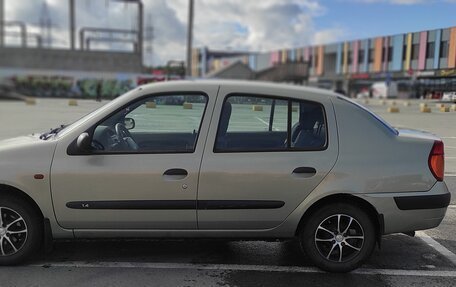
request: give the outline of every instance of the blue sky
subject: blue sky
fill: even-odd
[[[326,8],[320,17],[315,17],[315,24],[318,29],[325,29],[333,27],[340,27],[344,32],[343,40],[350,39],[354,39],[396,34],[447,27],[456,26],[456,2],[446,1],[420,1],[416,4],[397,4],[386,1],[379,1],[375,3],[361,3],[361,1],[326,0],[328,1],[318,1]]]

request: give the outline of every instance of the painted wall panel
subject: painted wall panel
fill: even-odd
[[[427,40],[427,34],[429,34],[425,31],[420,33],[419,49],[418,66],[418,70],[424,70],[425,68],[426,62],[426,58]]]
[[[249,55],[248,63],[250,68],[253,70],[256,70],[257,60],[257,55]]]
[[[280,51],[275,51],[271,53],[271,66],[272,66],[278,63],[280,58]]]
[[[456,66],[456,27],[454,27],[450,29],[449,49],[448,58],[448,68],[455,68]]]
[[[281,58],[281,63],[286,63],[288,58],[288,51],[284,49],[283,51],[282,49]]]
[[[383,38],[380,37],[375,39],[374,50],[374,57],[373,68],[373,72],[381,72],[382,66],[382,54],[383,42]]]
[[[437,69],[441,66],[439,65],[440,59],[440,49],[441,45],[442,29],[441,31],[440,29],[436,31],[435,40],[434,60],[433,67],[435,69]]]
[[[206,75],[207,71],[207,52],[206,48],[201,48],[200,52],[201,56],[201,75],[204,77]]]
[[[339,44],[338,45],[336,55],[336,74],[341,74],[342,70],[341,68],[342,58],[342,43],[341,43]]]
[[[318,51],[317,56],[318,54],[317,61],[317,68],[316,72],[319,76],[323,75],[324,69],[324,47],[325,46],[321,45],[319,46],[318,47]]]
[[[383,71],[387,71],[388,69],[388,62],[389,54],[388,56],[389,51],[390,37],[385,37],[384,39],[383,48],[385,52],[385,55],[383,59],[382,69]]]
[[[296,49],[291,49],[289,52],[290,56],[289,57],[290,60],[294,62],[295,60],[296,62]]]
[[[363,67],[362,72],[367,72],[369,67],[368,58],[369,60],[369,44],[370,40],[365,40],[364,43],[364,54]]]
[[[404,70],[407,71],[411,68],[411,64],[410,66],[411,61],[412,45],[412,34],[410,33],[408,33],[406,37],[407,37],[406,44],[406,56],[404,66]]]
[[[348,71],[348,59],[349,47],[349,43],[347,42],[344,43],[343,52],[343,62],[342,69],[344,74],[346,74]]]
[[[394,71],[398,71],[402,70],[403,55],[404,37],[403,35],[397,35],[393,37],[393,45],[392,66],[392,70]]]
[[[357,73],[359,69],[358,70],[359,61],[358,63],[359,53],[360,42],[358,41],[354,41],[353,44],[353,56],[352,67],[352,71],[353,73]]]
[[[304,61],[307,62],[310,60],[310,47],[305,47],[304,50]]]

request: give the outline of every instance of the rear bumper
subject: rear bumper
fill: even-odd
[[[444,218],[446,211],[451,199],[451,195],[448,190],[447,185],[443,182],[437,182],[432,189],[426,192],[391,193],[371,194],[365,194],[361,197],[369,202],[376,208],[378,213],[383,215],[384,219],[384,234],[398,233],[422,230],[433,228],[438,226]]]
[[[394,197],[394,200],[397,206],[400,210],[409,210],[430,209],[446,208],[449,204],[451,199],[451,193],[445,193],[443,194],[432,195],[412,196],[402,196]]]

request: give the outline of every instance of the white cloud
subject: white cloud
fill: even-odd
[[[195,0],[195,9],[194,46],[206,46],[215,49],[252,50],[271,50],[289,47],[298,47],[313,43],[319,43],[335,42],[345,35],[344,29],[340,27],[332,27],[322,30],[315,27],[315,19],[327,11],[319,0],[266,0],[260,1],[228,0],[224,1],[214,0]],[[171,59],[185,59],[186,29],[188,0],[143,0],[145,8],[145,23],[147,23],[148,13],[152,15],[155,36],[153,44],[154,49],[153,64],[162,64]],[[123,28],[129,29],[135,27],[136,6],[132,4],[127,4],[104,0],[82,0],[77,2],[77,16],[78,30],[81,26],[100,27]],[[32,31],[39,32],[40,13],[43,0],[17,0],[13,1],[5,1],[6,19],[26,21]],[[50,13],[54,24],[53,33],[55,47],[69,47],[68,18],[68,1],[56,0],[48,0]],[[117,48],[125,48],[121,44]],[[399,1],[412,1],[410,0],[395,0]],[[104,47],[100,45],[94,47]]]

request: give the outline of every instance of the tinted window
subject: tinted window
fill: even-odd
[[[93,138],[93,142],[92,146],[99,152],[149,152],[153,153],[168,152],[193,152],[195,148],[198,135],[207,100],[206,96],[194,95],[164,95],[160,96],[152,96],[129,105],[111,116],[96,127]]]
[[[215,152],[252,151],[316,150],[325,148],[327,139],[324,111],[322,105],[313,102],[303,101],[297,101],[279,98],[244,95],[235,95],[227,98],[223,104],[215,146]]]

